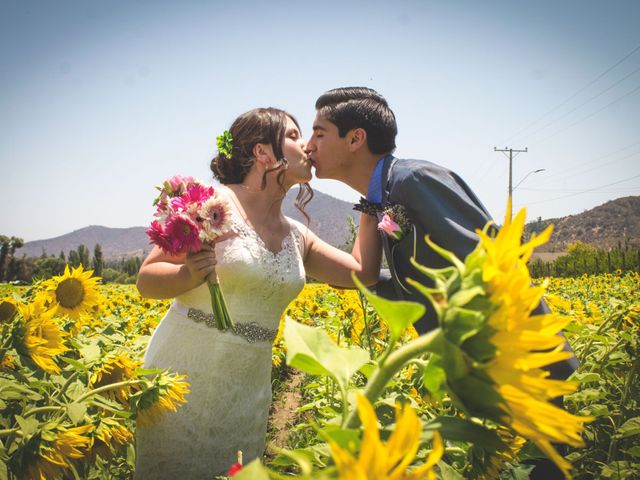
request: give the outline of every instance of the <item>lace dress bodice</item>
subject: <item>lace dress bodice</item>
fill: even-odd
[[[277,329],[280,317],[285,308],[304,286],[305,276],[302,260],[304,248],[304,238],[300,224],[288,218],[290,226],[289,234],[282,240],[281,249],[277,252],[270,251],[255,230],[248,225],[231,199],[227,195],[232,211],[231,222],[234,236],[224,241],[216,243],[215,250],[218,263],[216,269],[222,290],[233,321],[238,323],[257,322],[262,328]],[[204,284],[176,298],[177,302],[211,313],[210,299],[208,287]]]

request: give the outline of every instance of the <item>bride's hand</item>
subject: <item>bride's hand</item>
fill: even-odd
[[[185,264],[192,278],[194,278],[199,284],[205,281],[217,282],[217,277],[215,267],[217,263],[214,246],[204,245],[200,251],[187,254]]]

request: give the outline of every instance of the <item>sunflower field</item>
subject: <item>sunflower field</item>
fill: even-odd
[[[537,243],[506,248],[521,237],[517,229],[503,228],[504,237],[482,240],[479,248],[462,263],[452,257],[452,268],[431,272],[435,286],[423,291],[440,305],[441,329],[419,337],[410,325],[421,313],[414,304],[384,301],[366,290],[337,290],[322,284],[309,284],[285,311],[273,350],[273,400],[266,457],[241,468],[236,478],[444,478],[527,478],[535,459],[547,455],[569,478],[640,478],[640,345],[640,274],[632,272],[565,278],[532,279],[517,264],[526,260]],[[157,421],[189,400],[189,380],[178,372],[142,370],[143,355],[151,334],[171,302],[143,299],[132,285],[104,285],[81,266],[28,287],[0,286],[0,323],[2,330],[0,353],[0,479],[131,479],[135,462],[135,425]],[[547,380],[541,367],[562,358],[555,332],[563,330],[581,365],[569,383]],[[554,314],[527,319],[528,314],[543,292]],[[564,410],[556,409],[548,400],[561,394],[564,398]]]

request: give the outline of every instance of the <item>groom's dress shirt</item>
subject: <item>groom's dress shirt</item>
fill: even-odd
[[[385,156],[382,156],[377,163],[369,183],[367,195],[366,199],[370,202],[375,203],[382,203],[382,172],[384,164]]]

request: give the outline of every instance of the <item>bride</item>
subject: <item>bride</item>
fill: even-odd
[[[145,356],[144,368],[171,369],[187,376],[191,388],[186,403],[177,412],[164,415],[158,423],[148,427],[138,425],[136,473],[138,479],[208,479],[227,472],[241,449],[246,463],[263,454],[271,395],[271,348],[283,311],[303,288],[306,275],[335,286],[352,287],[351,271],[366,285],[378,281],[381,251],[376,218],[369,215],[361,215],[360,228],[351,255],[324,242],[304,225],[283,215],[281,207],[286,191],[296,184],[302,184],[295,205],[304,212],[304,205],[313,195],[307,182],[311,179],[311,167],[297,121],[289,113],[273,108],[259,108],[237,117],[230,130],[234,143],[231,150],[218,155],[211,162],[212,173],[224,186],[219,188],[231,205],[233,234],[194,254],[172,256],[155,247],[141,266],[137,285],[141,295],[151,298],[176,298],[153,334]],[[204,279],[211,274],[218,276],[237,333],[209,327],[212,319],[209,292]]]

